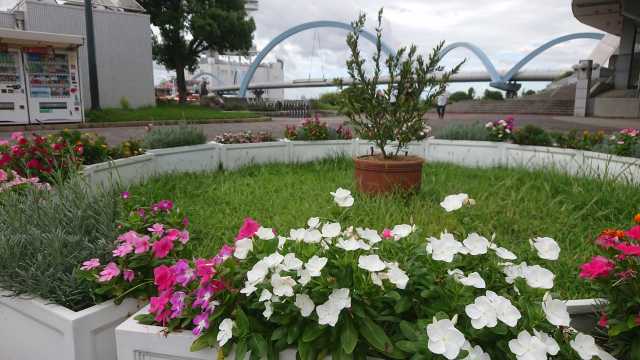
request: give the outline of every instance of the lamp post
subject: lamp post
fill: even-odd
[[[100,109],[99,87],[98,80],[96,56],[95,37],[92,0],[85,0],[85,14],[86,32],[87,46],[90,87],[91,103],[91,109],[96,110]]]

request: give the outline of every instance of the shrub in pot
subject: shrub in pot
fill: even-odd
[[[355,159],[356,177],[359,191],[366,193],[386,193],[398,189],[411,190],[420,189],[423,158],[403,155],[402,150],[412,141],[417,140],[425,128],[424,115],[437,96],[443,92],[451,76],[459,70],[460,64],[449,72],[443,72],[444,68],[439,65],[443,43],[439,44],[426,59],[417,53],[417,47],[403,48],[383,61],[382,54],[382,10],[379,11],[378,20],[376,50],[372,58],[372,74],[368,75],[366,69],[369,65],[360,53],[358,42],[366,21],[366,15],[362,14],[359,19],[352,23],[353,31],[347,36],[347,43],[351,51],[350,59],[346,63],[349,75],[354,82],[347,88],[338,80],[337,85],[342,91],[340,105],[350,124],[361,138],[372,140],[379,152]],[[382,79],[383,66],[387,73],[388,79],[384,90],[377,88]],[[421,95],[426,92],[426,98],[424,102]]]

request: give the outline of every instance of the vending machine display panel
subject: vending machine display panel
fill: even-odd
[[[29,118],[23,73],[22,62],[19,49],[4,48],[0,50],[0,124],[25,124],[29,122]]]

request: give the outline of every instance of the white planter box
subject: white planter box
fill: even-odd
[[[326,158],[343,156],[352,157],[354,154],[354,140],[330,140],[326,141],[282,141],[291,146],[291,150],[290,161],[293,163],[299,163],[310,162]]]
[[[181,172],[214,171],[218,169],[220,165],[220,146],[216,144],[204,144],[202,145],[180,147],[164,149],[149,150],[148,153],[153,154],[155,163],[155,171],[159,174],[167,173],[176,171]]]
[[[116,360],[115,328],[139,308],[135,300],[127,300],[119,306],[110,301],[81,311],[75,312],[61,306],[49,304],[41,299],[29,299],[6,297],[5,293],[0,293],[0,359],[5,360],[41,360],[45,359],[66,360]]]
[[[599,153],[584,151],[584,175],[595,177],[599,177],[633,183],[634,184],[640,184],[640,159],[622,157]]]
[[[138,183],[152,175],[156,172],[153,154],[145,154],[137,156],[88,166],[83,169],[83,173],[87,176],[89,183],[95,186],[110,186],[116,183],[127,185]]]
[[[571,174],[576,174],[581,166],[581,157],[580,151],[569,149],[547,147],[529,146],[524,146],[512,144],[504,144],[506,151],[506,164],[511,167],[523,167],[529,169],[538,169],[547,168],[559,170]]]
[[[425,156],[428,162],[443,162],[472,167],[489,167],[505,165],[503,143],[475,141],[455,141],[431,139],[426,142],[426,152]]]
[[[275,163],[289,163],[289,149],[287,144],[283,142],[264,142],[266,143],[242,144],[219,144],[220,150],[220,156],[222,167],[226,170],[235,170],[245,166],[256,164]]]

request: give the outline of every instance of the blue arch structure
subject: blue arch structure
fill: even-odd
[[[352,31],[353,29],[351,25],[346,23],[335,21],[315,21],[302,24],[294,27],[284,32],[275,38],[258,54],[256,58],[250,66],[246,74],[242,80],[239,91],[239,96],[242,98],[246,97],[246,94],[251,81],[255,74],[259,66],[267,55],[278,45],[290,37],[304,31],[317,28],[335,28],[348,31]],[[377,40],[376,35],[365,30],[361,34],[362,37],[375,44]],[[390,55],[394,55],[395,51],[383,41],[382,46],[383,51]]]
[[[449,45],[444,48],[441,53],[441,59],[445,56],[450,52],[458,48],[464,48],[470,51],[480,60],[487,71],[490,75],[492,82],[498,82],[502,81],[502,77],[500,76],[493,63],[488,57],[484,51],[475,45],[467,42],[457,42]]]

